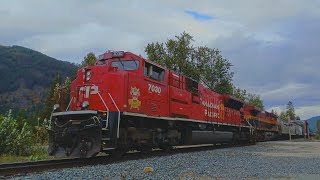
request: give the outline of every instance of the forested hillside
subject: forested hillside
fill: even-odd
[[[16,109],[31,109],[35,110],[41,107],[44,100],[46,91],[49,87],[55,77],[59,74],[63,78],[68,76],[69,78],[75,72],[77,68],[74,64],[67,62],[54,59],[39,52],[19,46],[14,46],[10,47],[6,46],[0,46],[0,109],[0,113],[7,112],[9,108]]]

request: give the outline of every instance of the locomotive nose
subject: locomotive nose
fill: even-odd
[[[90,108],[91,103],[97,101],[97,98],[99,101],[99,96],[97,96],[99,92],[98,91],[98,86],[97,86],[93,84],[86,84],[78,89],[78,95],[77,102],[76,107],[77,105],[78,110],[85,110],[92,109],[92,107]]]
[[[100,119],[97,114],[97,111],[83,110],[80,115],[77,111],[59,112],[53,113],[52,124],[52,128],[54,130],[49,130],[49,146],[48,150],[50,155],[53,155],[59,157],[69,156],[76,157],[91,157],[96,155],[100,151],[101,147],[101,130]]]

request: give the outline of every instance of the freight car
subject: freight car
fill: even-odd
[[[51,127],[49,131],[49,155],[61,156],[90,157],[100,152],[121,153],[131,150],[149,151],[153,148],[169,149],[176,145],[228,143],[253,143],[257,140],[268,140],[279,134],[279,126],[275,115],[261,110],[255,107],[247,105],[242,101],[229,95],[215,93],[196,81],[154,63],[130,52],[116,51],[108,51],[99,57],[95,65],[80,69],[77,73],[76,79],[71,83],[70,102],[65,111],[59,103],[55,105],[51,120]]]
[[[304,121],[291,121],[290,123],[281,121],[279,120],[280,129],[278,138],[281,139],[286,139],[290,136],[289,135],[293,138],[300,138],[304,136],[305,132],[305,127]]]

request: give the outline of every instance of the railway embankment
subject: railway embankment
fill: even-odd
[[[203,151],[188,152],[162,156],[158,156],[103,165],[86,166],[75,168],[68,168],[57,170],[52,170],[40,173],[30,174],[24,176],[12,177],[16,179],[320,179],[320,173],[319,169],[320,159],[320,142],[315,141],[297,140],[291,141],[279,141],[261,142],[256,145],[236,147],[211,149]],[[153,169],[150,171],[143,171],[146,169]]]

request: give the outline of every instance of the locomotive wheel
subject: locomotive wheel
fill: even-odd
[[[165,151],[169,151],[173,149],[173,146],[169,145],[164,145],[160,146],[161,149]]]
[[[57,150],[58,149],[58,145],[55,143],[53,143],[51,147],[49,145],[48,150],[48,152],[50,156],[54,154]]]
[[[109,155],[115,158],[120,158],[126,154],[127,150],[127,148],[118,148],[120,149],[115,149],[110,152]]]
[[[249,135],[249,144],[254,145],[256,144],[257,140],[257,135],[255,130],[253,133]]]
[[[146,155],[151,153],[152,151],[152,147],[147,146],[143,146],[138,149],[141,153]]]
[[[236,131],[233,135],[233,137],[231,143],[231,144],[236,145],[240,144],[240,134],[237,132]]]
[[[89,147],[88,141],[87,141],[84,139],[83,138],[80,144],[80,157],[84,157],[87,155],[88,149],[88,145]]]

